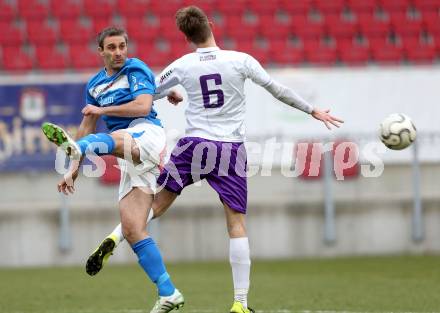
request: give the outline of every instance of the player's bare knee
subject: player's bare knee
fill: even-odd
[[[138,227],[134,227],[134,226],[129,224],[129,225],[122,223],[122,232],[125,238],[130,244],[134,244],[135,243],[143,238],[147,235],[143,233],[147,232],[143,229]]]

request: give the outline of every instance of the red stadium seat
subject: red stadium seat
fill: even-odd
[[[24,42],[24,34],[22,30],[9,24],[10,23],[1,23],[0,25],[2,31],[0,33],[0,45],[3,46],[19,46],[23,44]]]
[[[161,16],[159,20],[159,27],[160,35],[165,38],[171,41],[178,40],[183,40],[185,39],[184,35],[180,32],[176,26],[176,22],[174,17],[170,16]],[[148,31],[148,29],[147,29],[143,31]]]
[[[271,39],[269,42],[269,48],[270,54],[273,54],[287,49],[288,43],[288,42],[286,38],[278,39],[269,38]]]
[[[255,0],[250,2],[249,9],[258,14],[259,15],[274,15],[279,8],[277,1],[265,1]]]
[[[364,35],[368,37],[375,36],[383,36],[389,33],[391,28],[389,20],[385,20],[377,19],[371,14],[367,13],[357,14],[357,19],[359,26],[360,32]]]
[[[328,45],[319,40],[303,40],[303,44],[305,56],[305,59],[310,63],[317,65],[334,65],[338,60],[337,51],[335,45]]]
[[[356,44],[354,40],[350,40],[339,40],[337,43],[337,47],[340,60],[345,64],[350,65],[365,65],[369,62],[370,58],[370,48],[366,45]]]
[[[371,14],[374,12],[378,5],[376,0],[347,0],[347,7],[348,7],[354,12],[358,14],[359,13],[367,13]]]
[[[328,33],[332,36],[336,38],[351,38],[357,34],[358,30],[358,26],[355,20],[351,20],[343,19],[340,14],[329,14],[325,16],[325,23]]]
[[[29,42],[35,45],[52,45],[52,46],[56,43],[57,39],[57,33],[55,29],[51,27],[46,23],[42,23],[39,21],[28,21],[26,24],[27,33]]]
[[[273,15],[259,15],[259,23],[258,25],[259,29],[259,33],[263,36],[267,38],[274,39],[284,39],[288,37],[290,33],[291,28],[289,24],[279,20]]]
[[[410,7],[410,1],[408,0],[380,0],[379,3],[380,7],[385,11],[389,13],[396,12],[406,12]]]
[[[433,63],[437,56],[437,52],[435,42],[431,41],[431,42],[422,40],[418,37],[407,37],[402,39],[403,45],[406,57],[410,61],[414,63]]]
[[[374,40],[369,38],[371,50],[372,56],[375,61],[379,63],[386,63],[384,64],[390,63],[395,64],[401,62],[403,59],[404,54],[403,53],[403,47],[400,45],[393,44],[389,42],[384,38],[382,39],[376,38]]]
[[[139,46],[138,49],[138,57],[140,58],[150,67],[162,69],[172,61],[172,55],[170,49],[162,50],[157,48],[157,47],[148,45],[150,46],[145,47],[141,47],[141,51],[139,51]]]
[[[207,14],[208,18],[210,18],[212,14],[215,9],[215,4],[216,6],[215,0],[182,0],[180,7],[191,6],[189,5],[194,5],[200,8]]]
[[[82,43],[83,44],[91,41],[95,38],[96,34],[94,34],[91,25],[81,24],[80,20],[74,19],[63,19],[58,22],[60,22],[60,32],[61,38],[65,41],[70,44],[78,44]]]
[[[155,39],[159,34],[160,30],[159,28],[159,24],[149,24],[142,18],[133,18],[135,17],[126,19],[126,28],[128,33],[129,39],[133,39],[138,42],[141,41],[151,41]]]
[[[66,0],[62,1],[56,0],[52,0],[50,6],[52,15],[53,15],[59,19],[69,18],[70,19],[77,19],[81,14],[82,9],[81,5],[78,1],[74,0]]]
[[[438,0],[413,0],[413,3],[416,8],[422,11],[429,11],[434,12],[440,9],[440,1]]]
[[[417,19],[411,18],[404,12],[396,11],[398,12],[393,12],[389,13],[392,27],[395,32],[400,35],[405,36],[417,36],[421,34],[422,30],[422,19]]]
[[[359,13],[368,13],[372,14],[378,7],[378,1],[376,0],[347,0],[347,7],[352,11],[358,14]]]
[[[25,53],[18,48],[10,48],[2,47],[2,57],[3,69],[7,71],[28,71],[32,69],[33,65],[32,58],[26,53]]]
[[[95,35],[102,31],[104,29],[111,26],[123,27],[124,29],[123,25],[118,25],[114,23],[112,18],[110,17],[99,17],[92,19],[92,24],[93,34],[95,34]]]
[[[128,20],[132,18],[141,18],[145,16],[149,11],[149,5],[150,1],[148,0],[133,0],[129,1],[125,0],[118,0],[117,5],[117,9],[119,14],[128,19]]]
[[[345,0],[330,0],[332,1],[324,0],[315,0],[315,8],[321,12],[324,13],[340,13],[344,10],[345,6]]]
[[[304,51],[302,46],[293,46],[289,45],[282,41],[274,43],[274,45],[270,47],[270,57],[271,61],[280,64],[299,64],[304,62]]]
[[[291,23],[292,33],[301,38],[310,38],[319,39],[324,33],[325,26],[324,22],[318,21],[311,21],[305,16],[298,15],[293,17]]]
[[[69,67],[68,60],[65,54],[57,51],[55,47],[51,46],[39,46],[36,50],[36,59],[37,67],[42,70],[63,70]]]
[[[266,64],[268,62],[269,58],[269,51],[267,48],[263,48],[257,45],[255,41],[251,40],[239,40],[235,42],[235,50],[236,50],[250,54],[262,64]]]
[[[2,23],[6,23],[10,24],[16,16],[16,12],[15,7],[9,4],[10,3],[0,2],[0,20]]]
[[[49,14],[49,7],[45,4],[36,0],[20,0],[18,3],[19,14],[23,19],[28,20],[44,20],[48,18]]]
[[[84,12],[88,16],[93,19],[96,18],[108,18],[112,17],[114,8],[113,6],[113,2],[105,0],[83,0]]]
[[[313,2],[309,0],[303,1],[281,0],[280,0],[279,3],[280,9],[285,12],[289,14],[300,15],[305,15],[310,11],[311,7],[311,2]]]
[[[241,16],[228,16],[225,20],[225,26],[226,34],[231,37],[237,40],[250,39],[254,39],[258,32],[258,23],[252,24],[247,23]]]
[[[424,11],[423,13],[422,11],[423,23],[424,27],[427,32],[437,37],[440,37],[440,15],[435,12],[430,12]]]
[[[247,4],[245,0],[226,1],[222,0],[217,0],[215,3],[214,7],[215,7],[217,11],[221,12],[221,13],[224,17],[228,17],[234,15],[238,16],[242,16],[245,11],[247,8]]]
[[[220,24],[213,24],[212,27],[212,31],[216,39],[219,39],[225,36],[226,34],[226,30],[224,26]]]
[[[164,1],[150,1],[149,8],[149,13],[153,13],[155,15],[160,18],[161,17],[168,16],[173,17],[177,11],[177,10],[181,8],[181,4],[179,0],[170,0],[165,3],[162,2]]]
[[[185,55],[194,51],[194,50],[191,45],[190,45],[184,41],[172,41],[174,42],[170,42],[170,53],[171,57],[173,60],[181,57],[184,55]]]
[[[85,48],[83,44],[77,43],[79,44],[72,44],[68,46],[69,57],[72,67],[77,70],[87,70],[96,69],[102,66],[102,61],[96,50],[94,51]]]
[[[150,53],[154,48],[154,43],[150,41],[144,41],[136,43],[136,45],[131,45],[132,49],[131,48],[131,53],[130,57],[135,57],[140,59],[146,63],[147,65],[151,65],[146,61],[148,60],[143,59],[144,57]],[[133,48],[134,46],[135,48],[134,50]]]

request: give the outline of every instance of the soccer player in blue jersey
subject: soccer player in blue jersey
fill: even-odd
[[[47,138],[62,148],[70,156],[71,162],[70,169],[58,185],[58,190],[66,194],[74,192],[74,182],[78,175],[79,166],[86,153],[93,153],[98,155],[111,154],[117,156],[121,171],[121,179],[119,191],[119,207],[123,234],[138,257],[139,263],[148,276],[157,286],[159,298],[150,313],[165,313],[184,305],[184,299],[181,293],[175,288],[165,267],[161,255],[157,246],[146,230],[146,222],[149,209],[152,205],[161,158],[166,145],[166,137],[160,121],[153,107],[153,96],[155,92],[155,81],[151,70],[139,59],[127,57],[128,36],[124,30],[112,27],[103,30],[98,36],[98,49],[105,67],[89,80],[86,89],[86,105],[82,111],[84,115],[76,136],[79,140],[73,140],[65,130],[54,124],[44,122],[42,129]],[[107,252],[114,249],[114,241],[106,240],[98,253],[108,257]],[[95,133],[99,117],[103,118],[110,133]]]

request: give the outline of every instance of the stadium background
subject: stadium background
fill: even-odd
[[[219,0],[181,1],[3,0],[0,4],[0,72],[0,267],[81,265],[100,240],[118,223],[117,198],[117,171],[111,166],[113,159],[107,159],[109,171],[102,177],[78,179],[77,194],[68,198],[58,195],[55,188],[59,176],[54,169],[54,150],[42,137],[38,127],[42,121],[49,120],[68,126],[73,132],[80,119],[85,83],[101,64],[96,52],[95,34],[107,25],[123,26],[128,30],[130,56],[140,57],[157,73],[172,60],[191,50],[175,27],[173,15],[180,6],[195,4],[203,8],[214,22],[214,33],[219,47],[248,52],[258,59],[276,79],[297,91],[312,103],[323,108],[328,107],[346,122],[342,128],[329,133],[324,127],[300,112],[293,111],[272,99],[266,91],[251,84],[246,85],[248,106],[246,122],[249,141],[260,145],[260,149],[250,151],[250,165],[258,172],[249,179],[249,213],[248,224],[252,255],[255,260],[265,259],[416,254],[438,254],[440,250],[440,194],[439,190],[440,126],[437,122],[440,74],[440,0],[355,0],[265,1],[251,0],[223,1]],[[187,189],[164,217],[152,224],[152,232],[169,262],[227,260],[228,244],[222,211],[217,196],[205,183]],[[337,180],[328,163],[313,177],[309,149],[305,172],[298,177],[285,177],[294,163],[298,143],[331,142],[349,141],[356,144],[360,152],[359,162],[345,170],[346,180]],[[385,150],[376,152],[386,162],[381,176],[373,178],[363,175],[372,162],[364,152],[368,144],[378,144],[377,131],[381,119],[393,112],[405,113],[412,118],[418,129],[417,145],[400,152]],[[162,100],[155,104],[167,130],[170,149],[183,132],[185,103],[176,108]],[[111,262],[123,264],[136,262],[131,250],[125,243],[116,252]]]

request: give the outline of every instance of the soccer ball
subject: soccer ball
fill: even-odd
[[[380,125],[380,138],[382,142],[389,148],[395,150],[401,150],[409,146],[416,138],[416,128],[409,117],[403,114],[392,114],[385,118]]]

